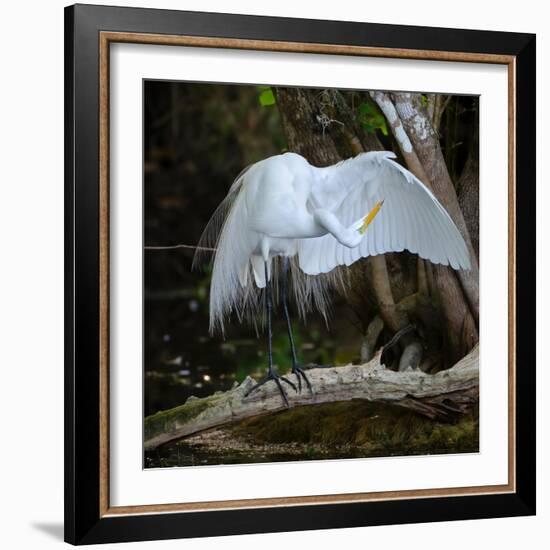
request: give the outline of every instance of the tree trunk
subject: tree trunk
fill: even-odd
[[[381,333],[384,327],[384,323],[380,316],[376,315],[368,325],[361,346],[360,355],[362,364],[368,362],[374,357],[378,340]]]
[[[390,127],[409,170],[419,179],[431,188],[430,181],[422,164],[414,149],[410,139],[397,112],[396,108],[389,94],[382,92],[371,92],[371,96],[376,102],[389,123]]]
[[[452,96],[440,94],[427,94],[427,105],[426,109],[428,116],[432,123],[432,127],[438,136],[442,117]]]
[[[458,196],[459,204],[464,216],[465,222],[471,237],[473,247],[477,256],[479,262],[479,144],[476,133],[476,139],[474,139],[464,167],[457,184]]]
[[[329,134],[331,126],[323,127],[318,118],[323,114],[316,106],[315,90],[295,88],[278,88],[276,92],[277,104],[282,121],[283,128],[290,150],[303,156],[311,163],[317,166],[327,166],[341,160],[333,140]]]

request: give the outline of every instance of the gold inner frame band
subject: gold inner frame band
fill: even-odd
[[[515,56],[506,55],[340,45],[189,36],[101,31],[99,35],[99,120],[99,142],[100,162],[99,197],[100,337],[99,345],[100,355],[100,418],[100,466],[99,509],[100,517],[112,516],[267,507],[328,504],[420,498],[512,493],[516,490],[515,460],[516,452],[515,414],[516,392],[515,290],[516,286],[515,198],[516,188],[515,165]],[[508,484],[498,485],[323,495],[162,504],[111,507],[109,497],[110,476],[109,471],[109,130],[110,43],[127,43],[282,52],[304,53],[444,61],[486,63],[507,65],[508,71],[508,311],[509,318],[508,327],[509,344],[508,359]]]

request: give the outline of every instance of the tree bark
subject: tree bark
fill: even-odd
[[[431,375],[418,370],[410,369],[404,372],[397,372],[384,368],[380,363],[380,353],[367,364],[327,368],[310,369],[307,374],[314,391],[313,395],[306,391],[299,393],[288,391],[289,406],[305,406],[358,399],[396,404],[413,410],[430,418],[446,421],[455,419],[458,414],[465,413],[477,399],[479,382],[478,351],[477,346],[471,353],[450,369]],[[256,382],[248,376],[242,384],[226,392],[220,392],[205,398],[191,398],[181,406],[146,417],[144,423],[145,449],[150,450],[168,442],[206,430],[256,416],[274,413],[286,409],[275,383],[268,383],[247,397],[244,396]]]
[[[376,102],[389,123],[390,127],[409,170],[419,179],[429,187],[431,187],[430,181],[425,170],[423,165],[415,151],[408,135],[398,114],[395,106],[389,94],[382,92],[371,92],[371,96]]]
[[[312,90],[296,88],[279,88],[276,90],[277,104],[281,116],[283,128],[290,150],[303,156],[311,163],[317,166],[328,166],[341,159],[334,143],[329,134],[331,126],[324,128],[317,118],[322,115],[320,110],[316,108],[316,91]]]
[[[426,109],[429,119],[431,120],[434,131],[439,135],[439,131],[442,117],[452,96],[440,94],[427,94],[427,105]]]
[[[360,354],[361,362],[365,363],[369,361],[374,357],[378,340],[379,337],[384,327],[384,323],[380,316],[376,315],[372,320],[367,327],[367,329],[362,341]]]
[[[458,196],[459,204],[464,216],[465,222],[471,237],[473,247],[479,260],[479,145],[477,137],[473,141],[472,147],[469,153],[464,167],[457,184]]]

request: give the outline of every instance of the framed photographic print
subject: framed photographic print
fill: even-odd
[[[80,544],[526,515],[535,514],[535,36],[524,34],[81,5],[65,11],[66,115],[66,456],[65,540]]]

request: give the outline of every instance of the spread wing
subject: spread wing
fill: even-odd
[[[392,160],[396,155],[388,152],[365,153],[365,154],[321,170],[318,182],[312,192],[312,206],[330,209],[344,226],[348,227],[370,211],[378,201],[384,200],[383,206],[368,228],[363,239],[357,247],[351,249],[342,245],[330,234],[321,237],[299,240],[299,266],[306,274],[315,275],[328,272],[340,265],[349,265],[361,258],[385,253],[407,250],[435,263],[451,266],[455,269],[470,269],[470,263],[468,250],[463,238],[449,215],[430,190],[410,172]]]

